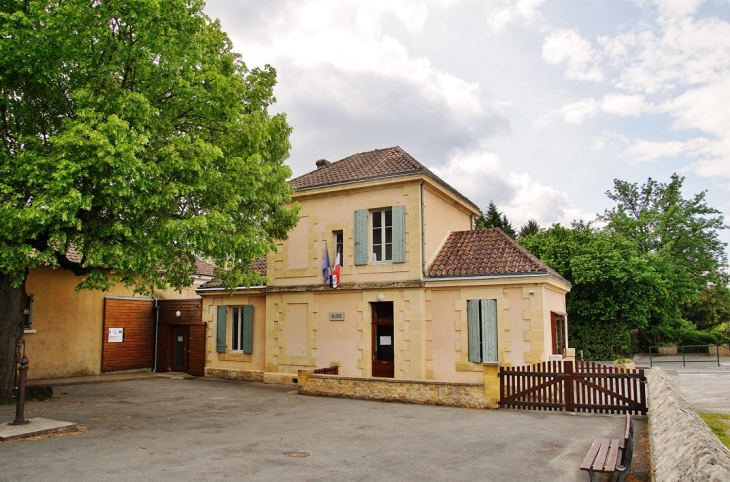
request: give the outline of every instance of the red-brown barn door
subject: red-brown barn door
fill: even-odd
[[[150,299],[116,298],[107,296],[104,301],[104,315],[102,339],[102,360],[101,367],[102,371],[110,371],[136,369],[152,369],[154,362],[154,347],[155,333],[154,300]]]

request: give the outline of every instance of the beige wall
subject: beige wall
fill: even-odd
[[[69,271],[47,267],[40,267],[31,270],[26,281],[26,293],[34,296],[33,329],[25,332],[26,352],[30,362],[28,374],[29,379],[39,379],[99,374],[101,369],[101,358],[104,296],[133,296],[133,289],[118,285],[106,292],[85,290],[77,293],[73,290],[83,280]],[[192,298],[197,297],[192,289],[186,289],[182,292],[168,291],[155,294],[160,298]]]
[[[248,372],[263,372],[265,367],[266,321],[266,295],[256,292],[244,292],[231,295],[227,294],[220,294],[216,296],[204,296],[203,301],[203,321],[207,323],[206,339],[206,368],[247,371]],[[231,340],[231,310],[227,309],[226,336],[226,353],[217,353],[217,309],[219,305],[231,306],[253,305],[253,316],[254,320],[253,333],[253,352],[249,354],[230,352]]]
[[[551,312],[560,313],[566,313],[566,302],[565,295],[548,287],[544,289],[545,304],[544,309],[545,310],[544,315],[546,322],[546,326],[545,330],[551,335],[547,338],[546,349],[548,353],[552,353],[552,335]],[[566,343],[566,347],[570,347],[567,330],[568,325],[566,322],[566,331],[565,335]]]
[[[328,248],[331,262],[334,265],[334,244],[333,231],[343,231],[344,257],[341,273],[341,283],[389,282],[422,279],[422,248],[425,250],[427,260],[434,256],[450,231],[471,229],[471,217],[474,211],[441,187],[416,177],[385,179],[317,190],[308,190],[295,193],[293,199],[301,205],[299,225],[289,234],[289,239],[279,244],[276,253],[269,254],[267,270],[270,280],[269,286],[292,286],[322,284],[322,269],[325,244]],[[354,266],[354,212],[359,209],[372,210],[397,205],[405,205],[406,221],[405,247],[406,263],[370,263],[362,266]],[[425,185],[423,191],[425,227],[425,247],[422,247],[421,226],[421,184]]]
[[[340,194],[330,194],[326,197],[294,197],[301,205],[299,225],[290,233],[289,239],[279,244],[277,251],[268,256],[267,274],[271,280],[268,286],[287,286],[323,284],[322,269],[325,243],[328,249],[332,266],[335,252],[333,231],[343,231],[343,242],[344,256],[341,274],[341,283],[389,281],[402,281],[420,278],[421,247],[420,242],[420,193],[418,184],[394,185],[387,183],[383,185],[374,184],[360,188],[356,191],[345,191]],[[406,208],[406,263],[373,264],[354,266],[354,212],[359,209],[370,209],[385,208],[403,204]]]
[[[392,302],[394,307],[395,378],[444,380],[457,382],[480,383],[483,378],[483,364],[468,362],[468,349],[466,304],[469,299],[497,299],[499,361],[506,365],[522,365],[546,360],[549,354],[549,312],[564,303],[564,294],[543,276],[534,283],[526,283],[524,278],[509,279],[471,280],[433,283],[432,287],[399,289],[373,289],[357,291],[315,291],[266,293],[266,340],[255,337],[254,353],[261,353],[260,347],[265,346],[265,372],[295,376],[298,370],[338,365],[342,376],[368,377],[372,375],[372,305],[382,294],[382,301]],[[223,302],[219,296],[206,295],[204,305],[209,321],[214,328],[215,305]],[[213,352],[211,368],[251,370],[256,367],[243,363],[220,364]],[[344,321],[330,321],[330,312],[344,312]],[[210,332],[209,349],[214,351],[216,334]],[[241,295],[236,295],[225,304],[243,303]]]
[[[446,197],[440,192],[424,186],[424,252],[427,263],[432,262],[451,231],[462,231],[471,230],[471,220],[470,213],[461,205],[454,200]]]
[[[358,365],[358,361],[362,356],[358,347],[358,341],[360,337],[358,330],[358,323],[363,315],[358,310],[358,304],[362,302],[362,293],[341,292],[317,294],[316,299],[318,310],[315,316],[317,327],[317,342],[316,355],[318,368],[327,367],[335,364],[340,366],[340,374],[346,376],[360,376],[362,372]],[[344,321],[330,321],[329,312],[344,312]]]

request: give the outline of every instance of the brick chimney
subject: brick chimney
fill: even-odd
[[[319,159],[321,160],[317,160],[316,163],[317,169],[320,169],[332,163],[329,161],[325,159]]]

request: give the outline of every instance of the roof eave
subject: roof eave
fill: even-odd
[[[432,180],[446,188],[475,210],[481,212],[480,208],[473,202],[453,187],[438,177],[423,170],[415,170],[405,171],[397,173],[363,177],[355,179],[342,181],[338,181],[305,186],[300,188],[295,186],[295,192],[300,192],[320,188],[352,184],[374,180],[401,177],[419,174]]]

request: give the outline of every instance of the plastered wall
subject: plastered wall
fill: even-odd
[[[424,238],[425,243],[424,248],[425,258],[427,262],[433,260],[451,231],[464,231],[471,230],[471,219],[470,214],[466,212],[455,203],[444,198],[435,193],[428,187],[424,187]]]
[[[26,293],[34,296],[33,330],[24,334],[26,342],[26,353],[30,361],[28,375],[29,379],[55,378],[99,374],[101,370],[101,360],[104,296],[133,296],[133,289],[118,285],[106,292],[85,290],[77,293],[73,290],[83,280],[69,271],[47,267],[40,267],[30,270],[26,283]],[[172,290],[156,293],[157,298],[192,298],[197,297],[192,289],[186,289],[181,292]]]
[[[266,321],[266,298],[264,294],[258,293],[238,293],[233,295],[205,296],[203,303],[203,321],[207,324],[206,337],[206,368],[225,370],[237,370],[251,372],[263,372],[265,367]],[[231,309],[227,310],[226,335],[226,353],[217,353],[217,309],[219,305],[231,306],[253,305],[253,353],[249,354],[230,352],[231,342]]]
[[[277,252],[269,255],[267,270],[271,286],[298,286],[324,283],[322,276],[323,257],[326,243],[333,266],[335,250],[333,231],[343,231],[344,257],[341,272],[341,283],[389,281],[401,281],[419,278],[420,248],[420,214],[418,185],[392,186],[374,186],[365,190],[320,198],[297,199],[301,206],[299,224],[290,234],[289,239],[278,245]],[[374,264],[354,266],[354,212],[359,209],[374,209],[391,207],[395,205],[406,205],[406,262]]]

